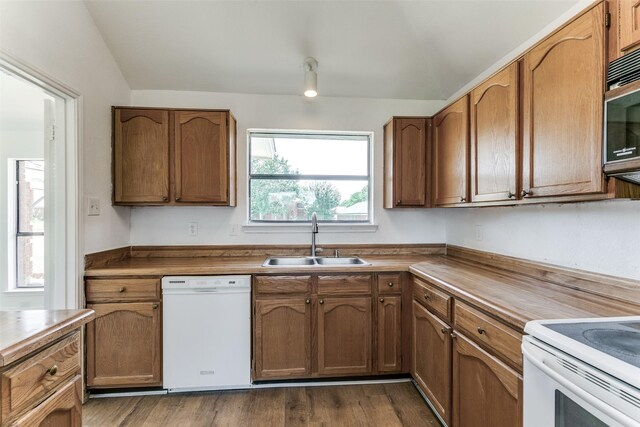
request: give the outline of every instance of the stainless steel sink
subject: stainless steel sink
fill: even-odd
[[[263,267],[279,267],[294,266],[298,267],[305,266],[325,266],[370,265],[370,264],[358,257],[268,257],[263,264]]]
[[[316,262],[320,265],[369,265],[365,261],[358,257],[317,257]]]
[[[309,257],[269,257],[263,264],[264,267],[273,266],[312,266],[316,265],[315,260]]]

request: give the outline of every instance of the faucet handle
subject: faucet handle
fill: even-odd
[[[324,250],[323,248],[319,247],[318,246],[315,250],[316,254],[318,253],[322,253]]]
[[[339,249],[335,249],[335,250],[334,254],[335,258],[339,258],[340,256],[340,254]]]

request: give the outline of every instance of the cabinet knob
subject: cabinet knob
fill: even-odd
[[[305,304],[310,304],[310,299],[306,299],[305,302]]]
[[[153,304],[152,307],[153,309],[157,309],[158,308],[158,304]]]
[[[58,367],[57,365],[53,365],[47,372],[50,376],[55,376],[58,371]]]
[[[388,287],[393,287],[394,283],[393,282],[389,282],[388,285]]]
[[[383,298],[379,298],[379,301],[382,303],[384,303],[385,299]]]
[[[401,201],[399,198],[396,202],[397,205],[398,203],[398,206],[401,202]]]
[[[324,300],[322,299],[320,300],[319,301],[320,304],[324,304]]]
[[[532,195],[532,191],[530,190],[524,190],[524,188],[521,192],[522,197],[526,197]]]
[[[424,299],[426,300],[430,300],[430,298],[431,298],[429,294],[425,293],[424,295]]]
[[[441,327],[441,331],[444,335],[445,334],[449,332],[449,329],[444,327],[442,329]]]
[[[119,289],[119,293],[121,293],[125,292],[126,288],[125,290],[125,287],[120,287]]]
[[[460,197],[460,202],[465,202],[466,200],[466,198],[464,197]]]
[[[515,194],[511,192],[508,193],[508,198],[510,199],[515,198]]]
[[[485,334],[486,333],[485,329],[484,329],[481,327],[477,327],[477,332],[482,335],[483,334]]]
[[[456,339],[457,338],[457,334],[455,332],[451,332],[450,336],[452,339]]]
[[[175,201],[180,201],[181,199],[181,197],[177,196],[179,197],[175,197]]]
[[[168,196],[163,196],[162,199],[162,201],[166,201],[164,202],[168,201]]]

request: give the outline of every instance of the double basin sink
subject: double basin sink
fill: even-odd
[[[318,266],[344,266],[371,265],[358,257],[270,257],[263,263],[263,267],[276,267],[280,266],[282,267],[289,266],[302,267],[307,266],[311,267]]]

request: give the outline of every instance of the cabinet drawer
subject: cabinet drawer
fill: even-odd
[[[398,272],[393,274],[378,274],[377,280],[378,292],[380,294],[393,294],[401,292],[401,276]]]
[[[443,318],[450,320],[451,316],[451,296],[414,277],[413,298],[439,315]]]
[[[521,352],[522,334],[468,305],[462,302],[456,301],[455,312],[455,327],[467,332],[471,338],[478,342],[486,345],[519,367],[522,367],[522,356]]]
[[[78,427],[82,427],[82,407],[81,376],[77,375],[66,383],[52,395],[39,405],[26,413],[13,424],[12,427],[53,426]]]
[[[35,404],[72,376],[80,373],[80,362],[79,349],[80,335],[78,331],[69,336],[2,373],[1,377],[2,409],[2,420],[6,420],[16,415],[24,409]]]
[[[296,293],[303,294],[311,293],[311,276],[306,275],[304,276],[255,276],[254,280],[255,292],[259,294],[292,294]]]
[[[160,279],[156,278],[146,278],[141,279],[90,279],[86,281],[86,300],[91,303],[98,302],[115,302],[138,301],[158,301],[160,298]]]
[[[366,294],[371,294],[371,275],[367,274],[368,275],[324,275],[318,276],[318,295],[343,295]]]

